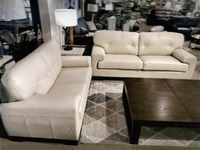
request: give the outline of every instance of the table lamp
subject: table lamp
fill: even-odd
[[[64,50],[72,50],[71,44],[72,45],[74,45],[73,36],[73,30],[70,30],[70,27],[78,25],[77,24],[77,13],[75,9],[56,9],[55,12],[55,16],[56,24],[61,27],[63,27],[64,32],[67,37],[66,36],[67,42],[65,42],[69,45],[63,45]]]
[[[108,11],[112,11],[113,9],[113,4],[105,4],[105,10]]]
[[[92,20],[94,23],[94,16],[95,14],[93,13],[98,12],[98,5],[96,4],[88,4],[87,6],[87,10],[88,12],[92,12]]]

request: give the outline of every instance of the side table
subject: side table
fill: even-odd
[[[188,47],[191,48],[199,49],[200,47],[200,34],[193,34],[195,35],[191,35],[190,43],[189,43]],[[192,45],[190,44],[193,43]]]
[[[68,51],[61,49],[61,55],[64,56],[82,56],[85,50],[85,47],[87,46],[81,45],[82,46],[77,45],[73,45],[75,46],[71,46],[74,48],[72,50]]]

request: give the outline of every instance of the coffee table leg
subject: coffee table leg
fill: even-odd
[[[134,121],[132,127],[132,129],[131,134],[132,132],[130,142],[132,144],[138,144],[140,133],[141,129],[141,125],[140,121]]]

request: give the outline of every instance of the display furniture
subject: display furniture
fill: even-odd
[[[153,9],[147,14],[146,19],[146,24],[149,25],[163,25],[165,28],[165,25],[172,16],[181,16],[183,15],[179,12],[171,10],[161,9]]]
[[[197,58],[183,49],[184,37],[181,33],[167,32],[144,32],[138,33],[132,32],[110,31],[96,31],[94,37],[94,45],[92,51],[92,66],[93,76],[98,77],[122,77],[161,78],[168,78],[189,79],[192,77],[196,64]]]
[[[164,31],[164,27],[160,25],[159,26],[155,26],[150,29],[150,32],[163,32]]]
[[[75,45],[73,46],[71,51],[65,51],[63,48],[61,51],[61,55],[64,56],[82,56],[84,54],[86,46],[84,45],[76,45],[78,46]]]
[[[194,33],[199,34],[200,32],[200,26],[199,28],[200,22],[200,18],[198,17],[194,17],[178,16],[174,16],[172,17],[171,17],[166,27],[165,28],[167,31],[176,32],[184,34],[186,38],[190,38],[191,35],[194,30],[196,30],[196,32]]]
[[[123,98],[124,103],[125,107],[125,111],[128,128],[130,140],[130,144],[138,144],[141,128],[142,126],[173,127],[179,127],[200,128],[200,109],[199,111],[200,100],[198,95],[200,94],[199,88],[200,88],[200,80],[190,80],[168,79],[151,79],[147,78],[143,79],[139,78],[129,78],[125,79],[124,78]]]
[[[195,48],[196,50],[197,46],[199,50],[200,46],[200,34],[193,34],[195,35],[191,35],[190,42],[188,46],[190,48]],[[192,44],[192,45],[191,46],[191,44]]]
[[[35,138],[50,139],[67,140],[78,141],[79,139],[84,113],[91,79],[92,71],[90,63],[91,61],[90,57],[86,56],[61,56],[61,52],[59,44],[55,40],[51,40],[44,43],[29,55],[17,63],[5,74],[1,77],[0,95],[1,103],[0,107],[1,113],[1,118],[6,131],[9,137],[20,137]]]

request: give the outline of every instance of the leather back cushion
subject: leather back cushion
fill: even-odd
[[[176,16],[172,17],[172,23],[176,25],[178,27],[187,27],[188,21],[187,22],[187,17],[183,16]]]
[[[197,27],[200,23],[200,18],[198,17],[187,17],[188,21],[188,27]]]
[[[5,74],[2,78],[3,91],[7,99],[7,101],[16,101],[23,100],[28,98],[34,94],[46,94],[52,86],[55,80],[61,69],[61,52],[58,44],[53,40],[51,40],[43,44],[36,50],[20,61],[10,69],[10,71]]]
[[[184,38],[182,34],[173,32],[152,32],[154,33],[148,32],[142,32],[144,33],[140,33],[139,48],[139,55],[171,55],[174,49],[178,48],[183,46]]]
[[[103,48],[104,48],[106,54],[130,54],[137,55],[138,53],[138,46],[139,34],[135,32],[128,32],[114,31],[110,31],[102,30],[104,31],[99,31],[95,32],[94,39],[94,44]]]
[[[74,26],[73,28],[74,34],[81,34],[81,27],[88,29],[88,28],[84,19],[85,18],[80,18],[79,17],[77,26]]]

